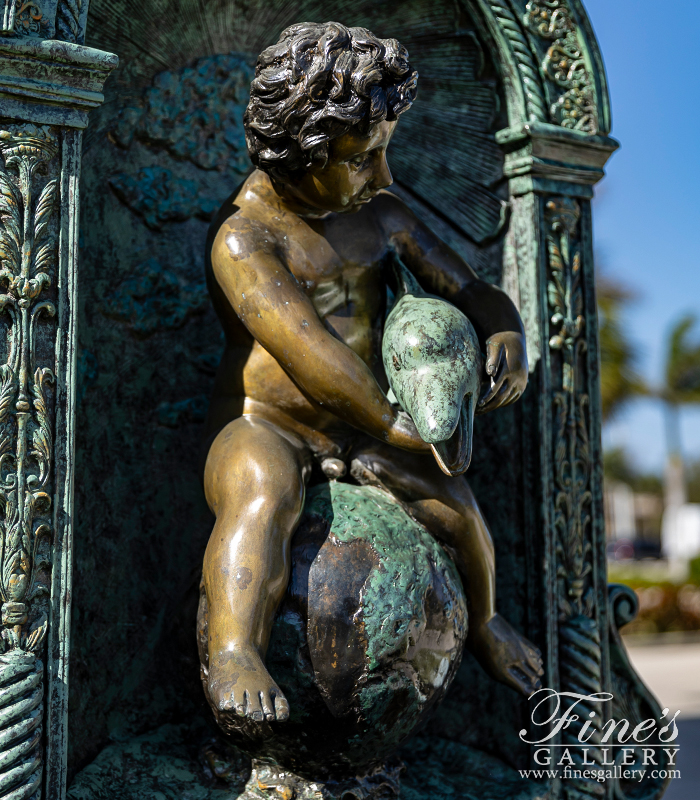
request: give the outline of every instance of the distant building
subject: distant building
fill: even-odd
[[[644,540],[661,544],[661,529],[663,510],[663,501],[659,495],[649,492],[634,492],[634,507],[636,531],[636,537]]]
[[[640,539],[660,544],[663,506],[662,498],[657,494],[646,492],[636,492],[627,484],[622,482],[606,480],[604,494],[605,516],[607,539],[613,541],[628,539],[632,541]]]
[[[667,507],[663,515],[662,538],[662,551],[664,556],[673,561],[687,561],[700,555],[700,504],[686,504]]]
[[[605,481],[604,504],[607,540],[614,541],[625,539],[635,540],[636,536],[634,493],[630,486],[624,483],[615,481]]]

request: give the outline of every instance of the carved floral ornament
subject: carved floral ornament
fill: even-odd
[[[524,26],[538,37],[552,41],[540,66],[544,75],[561,90],[557,99],[550,107],[550,114],[555,122],[563,127],[596,135],[599,130],[599,122],[592,79],[586,64],[584,52],[579,42],[577,27],[567,0],[532,0],[527,3]]]
[[[39,4],[33,0],[4,0],[2,34],[14,33],[21,35],[37,35],[41,32],[44,15]]]
[[[54,382],[52,369],[36,365],[36,337],[41,318],[55,316],[55,306],[41,296],[50,285],[57,244],[53,222],[57,192],[57,180],[46,177],[47,167],[58,153],[58,143],[51,129],[27,124],[14,131],[0,130],[0,153],[5,169],[0,172],[0,312],[8,318],[5,343],[6,359],[0,366],[0,584],[2,637],[0,641],[0,797],[31,798],[39,785],[42,776],[41,725],[43,714],[43,667],[40,659],[48,623],[47,606],[50,560],[53,433],[46,388]]]
[[[593,600],[589,584],[591,547],[591,501],[590,482],[591,466],[588,411],[589,398],[585,388],[585,351],[583,293],[580,248],[576,237],[580,215],[579,203],[569,198],[554,198],[547,202],[545,212],[548,225],[547,240],[549,275],[547,288],[552,334],[548,346],[561,357],[552,360],[555,488],[553,515],[559,561],[558,576],[560,580],[559,609],[563,619],[580,614],[590,616]]]
[[[586,347],[582,264],[579,240],[580,206],[575,199],[555,196],[545,203],[546,237],[548,265],[547,295],[550,317],[550,336],[552,391],[554,489],[550,510],[555,544],[558,592],[559,630],[559,669],[561,688],[565,692],[590,696],[602,691],[602,653],[600,633],[594,613],[595,597],[591,584],[592,570],[592,513],[589,399],[586,389]],[[572,780],[564,789],[567,800],[603,797],[606,789],[595,780]],[[593,730],[600,732],[603,721],[597,704],[585,701],[580,704],[581,719],[589,719]],[[578,727],[574,726],[563,733],[563,744],[578,745]],[[601,751],[592,745],[588,753],[596,763],[601,764]],[[574,761],[578,764],[581,758],[579,748],[572,747]]]
[[[7,37],[53,38],[57,35],[56,24],[58,22],[58,37],[66,41],[76,41],[76,33],[80,28],[80,20],[81,0],[0,0],[0,36]]]

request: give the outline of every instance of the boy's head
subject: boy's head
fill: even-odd
[[[416,92],[417,73],[410,68],[406,49],[394,39],[379,39],[364,28],[349,28],[333,22],[323,24],[303,23],[289,27],[282,34],[277,44],[266,49],[259,57],[244,122],[249,153],[254,164],[278,183],[295,187],[312,206],[331,211],[352,211],[392,180],[385,159],[385,151],[399,115],[411,106]]]

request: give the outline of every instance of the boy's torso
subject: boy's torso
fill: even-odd
[[[324,219],[305,219],[267,203],[263,192],[252,202],[247,202],[242,191],[224,224],[232,225],[234,237],[239,229],[243,238],[254,237],[259,247],[274,253],[281,263],[295,278],[329,331],[359,355],[372,371],[381,387],[388,389],[381,354],[381,341],[386,309],[386,271],[388,243],[375,210],[376,200],[352,214],[334,214]],[[214,304],[225,328],[227,346],[217,377],[208,427],[213,431],[240,414],[242,398],[276,408],[312,429],[343,432],[348,428],[334,416],[306,398],[280,365],[247,331],[218,286],[211,287]],[[218,268],[235,269],[237,262],[229,262]]]

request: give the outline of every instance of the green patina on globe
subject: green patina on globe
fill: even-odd
[[[426,529],[414,521],[396,500],[378,488],[333,482],[311,488],[292,546],[292,574],[288,591],[276,618],[266,659],[267,667],[290,701],[291,715],[288,722],[259,723],[239,720],[227,726],[233,741],[251,755],[313,779],[365,774],[384,763],[442,700],[458,668],[467,631],[467,608],[463,589],[455,564]]]

